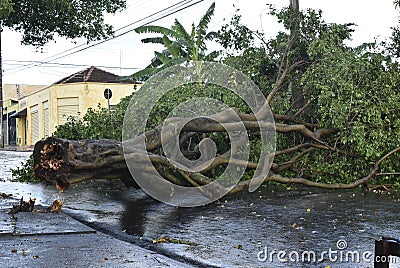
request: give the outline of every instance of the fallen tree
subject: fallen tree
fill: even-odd
[[[262,178],[262,182],[293,183],[329,189],[346,189],[363,186],[373,190],[377,187],[386,188],[393,184],[400,185],[399,160],[400,143],[399,128],[400,73],[397,64],[392,64],[389,57],[360,48],[355,50],[345,46],[343,41],[350,37],[351,30],[346,25],[324,24],[318,14],[310,12],[310,27],[317,23],[312,32],[303,28],[303,53],[296,55],[292,37],[283,34],[265,44],[265,48],[247,47],[241,55],[225,59],[230,65],[245,71],[261,89],[266,99],[265,105],[270,105],[275,122],[258,119],[264,116],[233,108],[234,114],[223,111],[211,115],[211,119],[199,117],[187,122],[187,118],[173,117],[154,121],[146,131],[122,143],[114,140],[89,140],[75,141],[64,139],[49,138],[36,143],[34,153],[34,174],[39,178],[56,185],[59,190],[64,190],[71,184],[90,179],[103,178],[119,178],[128,186],[139,187],[131,176],[126,161],[126,157],[137,162],[135,173],[150,174],[149,166],[140,164],[148,158],[164,180],[177,185],[196,187],[209,184],[214,181],[227,165],[231,164],[246,170],[246,175],[229,193],[245,190],[250,184],[253,173],[261,168],[257,159],[251,156],[249,162],[232,158],[232,149],[226,136],[226,128],[242,132],[241,125],[245,128],[253,149],[257,149],[261,128],[273,128],[277,133],[277,146],[269,174]],[[162,147],[161,129],[169,126],[173,129],[183,129],[179,134],[179,150],[186,159],[195,160],[202,157],[201,142],[207,139],[214,140],[219,150],[211,163],[199,171],[190,171],[178,168],[170,162]],[[182,90],[165,101],[154,114],[166,115],[171,105],[186,101],[182,96]],[[224,101],[226,96],[214,89],[208,92],[204,91],[198,96],[219,97]],[[296,90],[302,93],[302,100],[299,104],[290,93],[294,86],[302,87]],[[137,147],[145,140],[145,148]],[[196,94],[189,91],[184,91],[191,96]],[[228,40],[242,40],[234,37]],[[176,134],[166,137],[172,139]]]
[[[341,129],[321,127],[317,124],[305,122],[301,115],[310,105],[311,100],[294,115],[278,114],[264,114],[270,110],[261,108],[259,113],[247,114],[235,109],[224,110],[208,117],[195,117],[188,122],[187,118],[171,117],[135,137],[123,142],[108,139],[92,140],[70,140],[51,137],[38,142],[35,146],[33,155],[34,161],[34,173],[37,178],[54,184],[61,191],[65,190],[69,185],[91,179],[103,178],[108,179],[121,179],[127,187],[139,187],[126,164],[126,158],[136,163],[134,172],[151,175],[153,166],[162,178],[175,185],[197,187],[210,184],[220,175],[227,165],[232,165],[247,172],[245,177],[229,191],[233,193],[244,190],[251,185],[251,177],[256,171],[266,176],[261,178],[261,183],[274,182],[289,184],[293,183],[329,189],[347,189],[357,187],[361,185],[371,189],[377,187],[369,184],[372,179],[384,176],[399,176],[392,170],[380,172],[382,165],[389,160],[396,164],[394,155],[400,151],[400,147],[391,150],[372,163],[369,159],[341,142],[342,136]],[[251,143],[260,139],[262,128],[278,134],[279,147],[273,152],[274,160],[269,164],[270,155],[265,163],[259,163],[256,157],[245,161],[232,157],[234,151],[226,134],[227,130],[240,133],[237,137],[240,143]],[[177,137],[176,129],[179,129],[179,152],[186,158],[192,160],[199,159],[208,152],[201,149],[203,141],[212,139],[217,146],[226,150],[219,150],[211,162],[204,162],[208,165],[194,171],[182,169],[172,163],[162,146]],[[327,163],[335,164],[340,156],[345,159],[351,168],[343,176],[355,177],[351,172],[361,170],[366,173],[351,181],[340,178],[333,169],[331,173],[319,168]],[[274,88],[266,98],[265,105],[269,105],[282,87],[290,72],[302,63],[297,63],[292,66],[287,66],[276,81]],[[328,178],[336,178],[330,184],[328,180],[319,180],[320,176]],[[281,137],[292,139],[292,142],[280,142]],[[261,172],[266,167],[270,168],[269,174]],[[151,162],[152,167],[145,163],[147,159]],[[379,187],[385,188],[389,185],[383,184]],[[257,149],[258,143],[250,149]],[[144,141],[145,147],[140,146]],[[356,165],[362,163],[361,168]]]
[[[61,191],[65,190],[69,185],[91,179],[103,178],[110,179],[121,179],[127,187],[139,187],[130,174],[125,159],[122,143],[118,141],[105,139],[99,140],[85,140],[77,141],[61,139],[51,137],[36,143],[34,150],[34,173],[36,177],[53,184]],[[302,135],[307,142],[282,150],[275,151],[275,155],[295,154],[289,161],[272,163],[270,174],[264,178],[263,182],[277,182],[287,184],[294,183],[308,186],[332,189],[344,189],[353,188],[361,185],[369,187],[368,182],[378,174],[381,165],[390,156],[400,151],[400,148],[396,148],[379,159],[371,169],[369,174],[351,183],[336,183],[332,184],[313,181],[306,177],[285,177],[279,174],[285,171],[298,172],[295,167],[296,162],[302,157],[316,150],[336,151],[342,153],[325,142],[324,138],[338,134],[339,129],[309,129],[303,124],[289,124],[275,123],[276,131],[281,133],[296,132]],[[211,164],[200,172],[190,172],[178,169],[170,163],[167,157],[156,153],[162,147],[161,136],[161,125],[144,133],[136,139],[129,141],[132,150],[131,152],[139,163],[144,155],[148,157],[162,177],[174,184],[197,187],[212,182],[211,171],[230,162],[237,166],[252,170],[258,169],[257,163],[250,161],[238,161],[229,158],[229,152],[217,155]],[[207,133],[226,131],[221,125],[213,120],[202,118],[198,118],[183,126],[182,136],[188,138],[196,135],[205,138]],[[255,121],[255,117],[237,112],[249,132],[258,130],[260,123]],[[250,185],[250,179],[239,183],[230,191],[232,193],[244,190]],[[144,138],[146,142],[147,152],[135,151],[135,144]],[[185,156],[197,155],[200,151],[185,151]],[[148,166],[144,165],[138,172],[146,172]],[[277,116],[281,120],[293,121],[293,118],[284,118]],[[173,117],[172,123],[176,124],[180,120]],[[224,114],[215,115],[222,118]]]

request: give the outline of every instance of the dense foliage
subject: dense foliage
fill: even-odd
[[[12,10],[12,3],[8,0],[0,0],[0,20],[4,18],[8,17]]]
[[[114,107],[110,111],[106,108],[98,106],[97,109],[89,109],[83,117],[84,118],[69,117],[67,123],[57,126],[56,130],[53,134],[54,137],[74,140],[87,139],[108,139],[121,140],[122,134],[123,120],[127,106],[134,93],[133,94],[124,98]]]
[[[315,161],[327,164],[317,166],[322,175],[329,172],[343,181],[350,181],[365,174],[379,158],[400,145],[400,137],[399,133],[400,119],[398,115],[400,111],[400,78],[398,64],[392,62],[390,57],[385,56],[378,52],[370,52],[363,48],[351,50],[337,49],[334,54],[331,47],[328,51],[323,46],[312,48],[314,52],[323,53],[324,57],[317,63],[309,68],[302,79],[302,84],[311,98],[317,98],[313,109],[320,125],[333,126],[340,129],[340,134],[332,144],[341,151],[332,155],[324,154],[314,155]],[[394,172],[400,168],[398,157],[394,157],[387,160],[384,164],[382,172]],[[381,183],[388,182],[389,177],[382,177]]]
[[[271,14],[276,15],[278,19],[285,27],[285,31],[279,32],[276,38],[268,40],[262,39],[259,46],[254,47],[254,39],[250,39],[242,44],[233,41],[235,37],[248,35],[248,30],[235,19],[230,23],[230,30],[222,33],[221,38],[226,48],[233,48],[240,51],[240,55],[227,57],[224,62],[241,70],[251,77],[267,95],[273,87],[279,74],[279,63],[283,60],[288,60],[290,64],[302,62],[301,66],[291,73],[287,82],[277,93],[271,103],[274,114],[284,114],[319,127],[337,128],[341,131],[329,138],[330,150],[312,150],[301,155],[305,151],[290,155],[276,156],[283,161],[293,159],[297,154],[302,156],[297,158],[292,170],[283,172],[284,176],[293,177],[302,176],[314,181],[321,181],[333,183],[347,183],[352,182],[368,174],[380,157],[400,146],[400,137],[399,133],[400,119],[398,115],[400,111],[399,65],[391,59],[393,57],[376,44],[365,44],[354,49],[344,44],[351,36],[351,24],[330,24],[323,21],[321,12],[310,10],[300,14],[300,23],[294,28],[293,11],[288,8],[280,11],[271,8]],[[399,185],[399,179],[395,172],[400,169],[398,156],[386,160],[375,183],[390,183]],[[304,137],[297,133],[278,134],[278,149],[288,148],[304,143]],[[301,93],[302,102],[300,106],[295,104],[294,89]],[[289,57],[284,58],[285,51],[289,48]]]
[[[277,149],[281,151],[299,147],[289,153],[277,154],[275,162],[279,165],[274,172],[289,178],[302,177],[310,181],[334,183],[351,183],[367,175],[381,157],[400,146],[399,123],[400,96],[399,85],[400,81],[399,67],[390,54],[377,44],[365,44],[356,48],[349,47],[345,42],[351,38],[353,24],[341,24],[327,23],[323,20],[321,11],[308,10],[301,13],[290,8],[279,10],[271,8],[270,12],[284,27],[284,31],[279,32],[275,38],[265,39],[262,34],[249,29],[240,23],[240,16],[235,15],[230,24],[225,25],[219,32],[218,41],[226,50],[223,62],[240,70],[253,79],[267,97],[274,88],[285,68],[296,66],[287,75],[283,84],[272,98],[270,105],[275,115],[285,115],[285,120],[276,119],[278,123],[287,123],[288,118],[294,123],[303,125],[313,132],[324,128],[337,129],[336,133],[326,138],[322,146],[302,146],[311,143],[311,139],[296,131],[278,134]],[[162,121],[170,111],[180,103],[200,94],[223,101],[233,108],[242,106],[237,97],[224,93],[219,88],[207,87],[200,89],[194,86],[173,91],[157,104],[152,114],[150,128]],[[399,185],[398,171],[400,167],[398,157],[394,155],[383,162],[379,173],[374,178],[372,183]],[[250,134],[252,144],[260,144],[259,136]],[[213,137],[217,144],[226,144],[226,139]],[[251,159],[256,161],[258,150],[252,150]]]
[[[54,39],[55,34],[62,37],[71,38],[83,37],[89,41],[98,40],[109,36],[113,33],[112,26],[104,22],[104,16],[106,13],[113,14],[126,8],[126,0],[105,0],[101,1],[91,0],[80,0],[76,1],[68,0],[43,0],[39,1],[23,0],[0,0],[0,18],[3,26],[23,33],[22,43],[32,45],[41,46]]]

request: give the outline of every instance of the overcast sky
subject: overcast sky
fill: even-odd
[[[84,44],[84,40],[77,40],[77,45],[70,40],[60,39],[50,43],[38,51],[33,47],[20,45],[21,35],[6,29],[2,32],[3,80],[3,84],[27,84],[48,85],[68,75],[93,65],[120,75],[126,75],[131,74],[147,65],[153,56],[153,52],[156,48],[148,44],[144,45],[139,40],[144,37],[133,32],[75,54],[51,61],[52,65],[29,66],[21,67],[21,65],[28,64],[32,61],[45,61],[56,54],[75,48],[80,44]],[[323,19],[328,22],[345,23],[352,22],[357,24],[353,37],[352,45],[356,45],[366,42],[371,42],[376,38],[382,40],[390,36],[392,27],[397,24],[398,17],[391,0],[372,1],[360,0],[300,0],[300,9],[310,8],[323,10]],[[267,4],[273,4],[278,8],[288,5],[289,0],[216,0],[216,6],[215,15],[210,24],[210,30],[218,30],[224,22],[232,17],[238,7],[243,18],[243,23],[251,28],[264,31],[268,37],[277,33],[277,25],[272,18],[267,15]],[[115,16],[108,16],[106,20],[118,29],[179,2],[179,0],[127,0],[128,8]],[[169,27],[176,17],[188,29],[193,21],[197,23],[213,1],[207,0],[202,2],[152,24]],[[123,30],[129,30],[141,25],[137,23]],[[148,18],[141,23],[149,22]]]

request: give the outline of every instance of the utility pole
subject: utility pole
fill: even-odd
[[[290,0],[290,4],[289,7],[293,13],[294,14],[296,15],[296,19],[294,24],[291,26],[290,33],[292,37],[292,38],[297,39],[299,35],[299,31],[300,21],[299,14],[300,10],[299,5],[299,0]]]
[[[3,75],[2,66],[2,51],[1,42],[2,28],[1,19],[0,22],[0,148],[4,148],[4,138],[3,119],[3,83],[2,79]]]
[[[290,0],[290,7],[294,10],[299,11],[299,0]]]
[[[290,3],[289,8],[291,9],[293,16],[297,16],[296,17],[293,24],[291,25],[290,32],[291,37],[292,47],[296,46],[299,40],[300,34],[300,18],[299,14],[300,10],[299,5],[299,0],[290,0]],[[292,104],[294,108],[300,109],[304,106],[305,102],[304,95],[303,91],[298,82],[298,81],[293,80],[290,84],[292,95]]]

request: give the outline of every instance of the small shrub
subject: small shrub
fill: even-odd
[[[34,176],[33,169],[33,154],[31,154],[29,158],[24,162],[21,162],[21,167],[17,167],[16,169],[11,168],[11,172],[14,180],[20,182],[39,182],[39,179]]]

